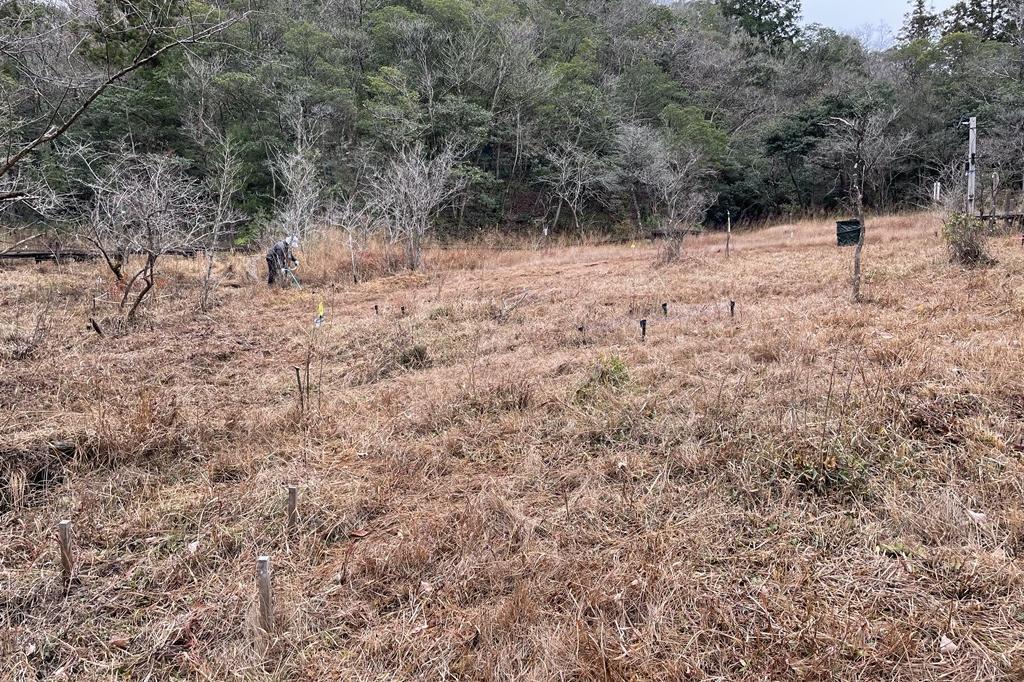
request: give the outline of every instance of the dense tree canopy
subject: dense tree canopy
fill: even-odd
[[[855,117],[867,126],[878,154],[864,188],[866,205],[879,210],[915,205],[943,170],[963,157],[966,116],[982,119],[982,165],[1019,187],[1024,176],[1024,45],[1021,3],[1007,0],[963,0],[938,16],[921,0],[912,0],[897,45],[873,52],[855,39],[824,27],[801,25],[799,0],[699,0],[667,6],[647,0],[327,0],[253,0],[247,3],[96,0],[86,22],[71,5],[34,0],[0,0],[0,91],[4,154],[46,131],[56,113],[75,105],[57,72],[38,77],[59,45],[80,45],[72,69],[98,77],[180,36],[181,24],[156,37],[146,29],[158,17],[236,17],[213,39],[161,53],[100,94],[63,138],[33,149],[7,178],[8,187],[35,178],[81,199],[88,196],[84,165],[68,159],[67,149],[86,146],[99,166],[129,144],[135,154],[174,155],[198,181],[212,176],[221,141],[230,139],[245,186],[234,197],[256,231],[266,226],[293,186],[281,173],[283,159],[304,158],[325,205],[363,201],[375,175],[413,149],[426,159],[457,150],[456,194],[435,217],[439,231],[449,235],[496,227],[508,230],[651,229],[679,206],[680,194],[665,195],[671,178],[686,177],[685,187],[707,199],[698,213],[710,225],[723,221],[727,209],[735,217],[753,219],[791,212],[843,209],[850,172],[834,121]]]

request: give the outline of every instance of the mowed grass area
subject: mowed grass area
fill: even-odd
[[[849,303],[850,249],[836,249],[834,224],[809,222],[734,235],[728,260],[721,234],[693,239],[682,262],[661,267],[651,244],[510,251],[465,248],[427,254],[428,270],[350,284],[346,254],[308,244],[304,291],[268,290],[255,276],[260,257],[217,265],[224,284],[210,313],[197,311],[199,263],[172,261],[141,325],[118,330],[109,279],[98,264],[18,266],[0,271],[0,669],[5,679],[464,679],[509,680],[1021,679],[1024,670],[1024,259],[1019,237],[990,240],[996,266],[967,272],[949,264],[933,217],[915,216],[873,220],[865,249],[865,303]],[[272,556],[276,630],[258,629],[255,559]],[[62,578],[54,528],[63,517],[73,520],[77,573],[69,588]],[[286,526],[284,483],[299,485],[297,525]],[[312,386],[300,411],[295,370],[309,358]],[[312,323],[322,297],[328,318],[315,333]],[[647,342],[640,341],[639,319],[649,320]],[[90,316],[108,331],[102,338],[89,327]]]

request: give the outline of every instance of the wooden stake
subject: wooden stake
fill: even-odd
[[[270,556],[259,556],[257,560],[257,575],[259,602],[259,609],[260,627],[269,633],[273,631],[273,607],[272,602],[271,579]]]
[[[731,218],[731,210],[727,210],[727,234],[726,249],[726,253],[727,259],[730,255],[731,229],[732,225]]]
[[[297,519],[297,497],[298,489],[296,485],[288,485],[287,488],[288,493],[287,502],[287,524],[289,529],[293,529],[295,527]]]
[[[663,316],[667,318],[669,313],[668,309],[668,305],[667,303],[663,303],[661,307],[662,307]]]
[[[374,304],[374,310],[376,315],[380,315],[379,306],[378,304]]]
[[[71,530],[72,522],[69,520],[63,520],[58,523],[58,541],[61,557],[61,561],[65,578],[69,581],[72,579],[74,561],[71,548]]]
[[[730,317],[733,318],[735,317],[735,308],[736,304],[734,300],[730,300],[729,303],[730,313]]]
[[[642,342],[646,340],[647,328],[647,320],[645,319],[640,320],[641,338]]]

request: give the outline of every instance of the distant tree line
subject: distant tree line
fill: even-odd
[[[982,169],[998,172],[1003,188],[1024,184],[1024,2],[1005,0],[964,0],[937,14],[922,0],[912,0],[895,46],[879,51],[827,27],[802,25],[799,0],[697,0],[670,5],[643,0],[266,0],[191,2],[182,0],[0,1],[0,202],[8,222],[44,211],[72,220],[101,213],[93,207],[128,155],[174,169],[190,187],[214,187],[230,149],[233,187],[202,199],[246,234],[300,232],[313,222],[335,223],[365,235],[375,225],[411,243],[430,229],[443,236],[463,236],[490,229],[535,233],[676,230],[688,225],[762,219],[791,213],[848,211],[854,172],[859,174],[865,207],[882,212],[925,203],[934,179],[955,175],[965,155],[965,117],[980,117]],[[850,130],[858,130],[857,169],[851,162]]]

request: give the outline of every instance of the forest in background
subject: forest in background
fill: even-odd
[[[296,233],[323,219],[347,226],[408,225],[406,234],[460,237],[495,228],[510,232],[634,230],[741,220],[846,210],[851,180],[861,173],[866,206],[879,212],[926,204],[934,180],[957,184],[966,162],[966,116],[980,118],[979,154],[984,179],[997,171],[1002,188],[1020,188],[1024,178],[1024,3],[1010,0],[965,0],[936,15],[920,0],[912,1],[896,44],[880,51],[827,27],[801,25],[799,0],[700,0],[678,3],[535,0],[333,0],[322,2],[259,0],[205,4],[178,0],[93,0],[87,4],[0,0],[0,139],[7,159],[0,169],[0,203],[8,223],[40,217],[112,225],[126,210],[123,197],[151,188],[150,205],[193,197],[218,221],[217,236]],[[854,151],[848,131],[859,131]]]

